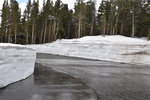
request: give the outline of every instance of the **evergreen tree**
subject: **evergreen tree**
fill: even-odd
[[[83,31],[85,30],[85,25],[87,24],[85,20],[86,20],[86,5],[83,1],[85,0],[76,0],[75,9],[75,13],[74,14],[76,22],[77,28],[77,32],[76,37],[79,38],[82,36],[83,36],[83,32],[84,33]]]
[[[106,23],[107,25],[106,20],[106,12],[105,14],[106,10],[106,4],[104,3],[107,3],[103,0],[102,1],[99,7],[98,14],[97,18],[98,28],[101,34],[105,35],[106,33]]]
[[[3,4],[1,18],[1,41],[3,41],[4,37],[2,37],[6,34],[7,26],[7,19],[6,15],[7,17],[6,12],[6,0],[5,0]]]
[[[18,2],[15,0],[11,2],[12,4],[11,3],[12,7],[11,5],[12,9],[11,7],[12,10],[11,14],[12,12],[12,17],[11,15],[12,19],[12,31],[14,34],[14,43],[17,43],[17,34],[19,34],[20,30],[20,22],[21,12],[19,8]]]
[[[117,34],[117,27],[118,29],[117,25],[118,27],[118,22],[119,16],[116,2],[114,1],[109,2],[111,3],[111,8],[109,20],[110,25],[109,23],[110,27],[110,31],[109,29],[110,35],[114,35]]]
[[[87,2],[87,11],[86,11],[87,23],[88,23],[88,27],[86,28],[86,32],[89,33],[89,34],[86,35],[91,35],[92,36],[93,35],[94,25],[95,25],[95,17],[97,16],[95,14],[96,14],[96,9],[95,9],[95,2],[91,0],[90,0]],[[90,33],[89,32],[90,32]]]
[[[119,17],[120,26],[119,24],[120,27],[121,25],[120,30],[120,35],[125,35],[124,33],[125,29],[124,31],[125,27],[125,23],[127,25],[126,23],[128,17],[129,19],[130,11],[130,4],[129,0],[118,0],[115,2],[117,2]],[[127,33],[130,31],[126,32]]]
[[[28,0],[28,2],[25,10],[24,13],[25,17],[24,15],[25,19],[25,26],[24,30],[25,28],[26,38],[26,44],[30,43],[29,42],[29,33],[31,33],[31,31],[29,30],[31,30],[30,26],[31,18],[31,9],[32,7],[31,0]]]
[[[4,41],[5,43],[7,39],[9,41],[7,42],[11,42],[10,39],[10,29],[9,31],[10,23],[10,8],[8,4],[8,0],[5,0],[3,4],[1,18],[1,41],[3,41],[2,38],[4,38]],[[7,37],[8,37],[9,38],[7,38]]]
[[[51,42],[57,39],[66,38],[79,38],[83,36],[90,35],[100,34],[107,35],[112,35],[116,34],[128,36],[133,37],[138,37],[149,36],[150,26],[150,0],[102,0],[97,15],[96,13],[94,0],[89,0],[88,2],[84,2],[84,0],[76,0],[74,11],[69,9],[67,4],[63,4],[61,0],[56,0],[54,7],[53,2],[50,0],[43,1],[43,8],[40,12],[39,9],[38,0],[33,0],[33,3],[29,0],[28,1],[27,5],[22,17],[20,16],[21,12],[19,8],[18,4],[16,0],[11,0],[9,5],[8,0],[4,0],[1,16],[0,38],[0,42],[10,42],[26,44],[30,43],[34,44],[35,43],[42,43]]]
[[[57,0],[55,3],[54,10],[54,33],[53,31],[55,39],[55,41],[58,37],[58,34],[62,34],[58,32],[60,31],[59,30],[61,26],[60,25],[61,21],[60,23],[61,19],[60,21],[60,16],[62,4],[61,0]]]
[[[66,4],[62,4],[62,6],[60,16],[61,16],[60,19],[61,20],[60,23],[61,21],[60,33],[63,33],[59,36],[61,36],[61,38],[69,38],[70,34],[71,22],[72,24],[71,20],[72,22],[72,15],[73,17],[72,11],[68,9],[68,5]]]
[[[39,5],[39,1],[38,0],[36,1],[34,0],[33,3],[31,11],[31,16],[32,30],[32,34],[31,43],[34,44],[35,44],[36,38],[36,31],[35,33],[36,29],[36,25],[38,20],[39,8],[38,9]]]
[[[45,20],[44,23],[45,29],[44,30],[44,34],[43,43],[47,42],[46,41],[46,37],[48,28],[48,22],[50,15],[52,12],[52,5],[50,1],[51,0],[47,0],[46,4],[44,4],[43,9],[43,16]]]

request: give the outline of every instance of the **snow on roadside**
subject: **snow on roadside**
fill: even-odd
[[[21,80],[26,78],[31,75],[34,71],[34,67],[36,58],[36,53],[33,49],[27,48],[25,46],[10,44],[4,44],[0,43],[0,88],[4,87],[10,84]]]
[[[45,53],[62,55],[69,56],[86,58],[93,59],[103,60],[110,61],[127,63],[132,64],[149,64],[150,66],[149,58],[150,60],[150,42],[146,40],[142,39],[125,37],[123,36],[117,35],[115,36],[104,36],[106,37],[100,36],[88,36],[78,39],[69,39],[57,40],[56,42],[44,44],[42,45],[27,45],[26,47],[32,48],[33,49],[37,51],[37,53]]]

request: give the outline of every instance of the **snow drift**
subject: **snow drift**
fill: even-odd
[[[34,68],[36,57],[36,52],[33,50],[20,45],[6,44],[0,44],[0,88],[4,87],[14,82],[19,81],[26,78],[32,74],[34,70]]]
[[[26,46],[32,48],[38,52],[36,53],[46,53],[62,55],[69,56],[86,58],[102,60],[110,61],[127,63],[132,64],[149,64],[150,66],[150,60],[149,62],[150,56],[150,42],[146,40],[142,39],[132,38],[117,35],[115,36],[104,36],[106,37],[100,36],[88,36],[78,39],[71,39],[57,40],[56,42],[40,45],[32,45]]]

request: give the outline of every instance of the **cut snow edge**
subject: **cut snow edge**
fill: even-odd
[[[29,48],[27,48],[24,46],[15,45],[11,44],[0,44],[0,50],[1,54],[0,59],[0,88],[4,87],[15,82],[25,79],[31,75],[32,73],[33,75],[35,63],[36,57],[36,52],[33,50]]]
[[[133,64],[146,64],[150,65],[149,58],[150,60],[150,42],[146,40],[142,39],[125,37],[126,36],[115,35],[117,36],[87,36],[82,38],[76,39],[68,39],[58,40],[52,43],[50,43],[39,45],[27,45],[27,47],[31,48],[37,51],[37,53],[45,53],[61,55],[75,57],[80,57],[84,58],[102,60],[109,61],[126,63]]]

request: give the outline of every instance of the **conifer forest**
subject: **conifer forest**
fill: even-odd
[[[1,16],[0,31],[0,42],[6,43],[25,44],[40,44],[52,42],[58,39],[66,39],[79,38],[84,36],[103,35],[121,35],[129,37],[150,37],[150,0],[103,0],[99,6],[98,10],[96,10],[96,4],[95,0],[90,0],[86,2],[83,0],[76,0],[74,7],[74,9],[69,9],[68,6],[70,4],[64,4],[61,0],[57,0],[54,2],[51,0],[43,0],[43,4],[42,8],[39,8],[39,0],[28,0],[27,5],[23,13],[21,13],[18,2],[15,0],[5,0],[2,7],[0,15]]]

